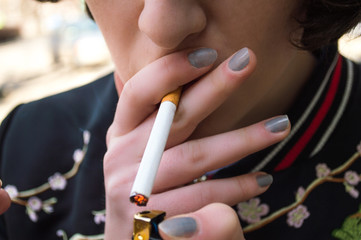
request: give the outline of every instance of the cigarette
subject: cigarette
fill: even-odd
[[[136,176],[130,195],[130,201],[139,206],[146,206],[150,196],[161,159],[163,154],[170,130],[176,110],[178,105],[181,92],[181,88],[178,89],[166,95],[162,100],[153,126]]]

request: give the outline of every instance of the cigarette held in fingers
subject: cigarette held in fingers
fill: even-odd
[[[181,88],[178,89],[168,94],[163,98],[161,103],[148,141],[139,167],[130,195],[130,201],[139,206],[146,206],[150,196],[161,159],[163,154],[170,130],[180,97],[181,92]]]

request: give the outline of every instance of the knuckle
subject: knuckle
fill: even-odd
[[[258,194],[258,190],[260,189],[254,187],[254,185],[249,177],[246,175],[247,176],[236,177],[235,179],[235,183],[238,190],[243,201],[253,197]]]
[[[138,94],[135,82],[136,81],[135,78],[137,77],[134,77],[134,79],[130,79],[130,80],[126,82],[121,93],[120,97],[120,101],[124,101],[125,105],[127,104],[131,104],[135,102],[136,102],[139,97],[139,94]]]

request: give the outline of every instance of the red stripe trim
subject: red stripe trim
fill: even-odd
[[[341,76],[342,62],[342,58],[343,57],[339,56],[338,60],[331,82],[329,89],[325,98],[320,108],[312,121],[310,125],[298,141],[282,160],[275,168],[274,171],[279,171],[288,168],[295,161],[298,156],[306,146],[313,136],[324,119],[330,108],[334,100],[339,84]]]

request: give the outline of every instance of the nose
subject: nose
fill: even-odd
[[[144,7],[140,15],[138,22],[139,29],[151,39],[154,43],[163,48],[168,49],[174,48],[177,46],[189,35],[201,32],[206,27],[206,16],[203,8],[199,5],[198,0],[144,0]]]

